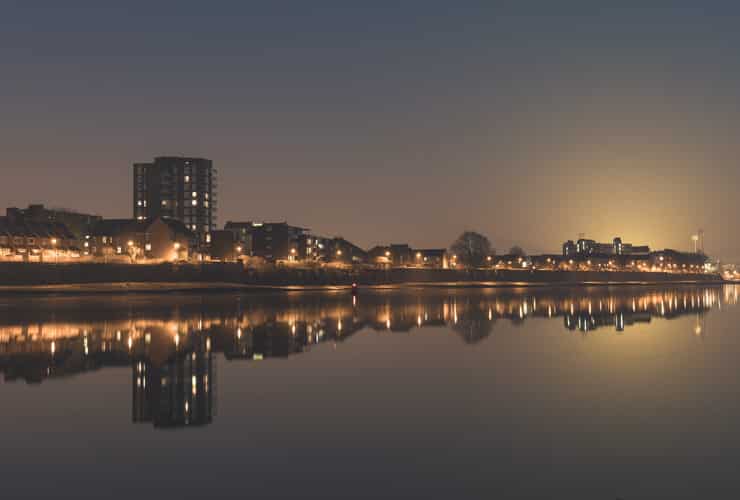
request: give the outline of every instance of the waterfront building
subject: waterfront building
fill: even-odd
[[[187,226],[189,230],[197,234],[201,243],[209,243],[211,232],[216,229],[217,217],[217,172],[211,160],[200,158],[174,157],[156,157],[152,163],[134,163],[133,168],[133,217],[137,220],[152,220],[160,217],[178,220]]]
[[[224,229],[233,233],[237,242],[243,249],[245,255],[262,258],[268,261],[299,261],[299,245],[302,238],[307,233],[307,229],[290,225],[286,222],[240,222],[228,221]]]
[[[708,257],[702,253],[682,252],[670,249],[666,249],[660,251],[652,252],[649,256],[649,265],[651,270],[682,272],[696,272],[703,271],[708,261]]]
[[[298,237],[297,252],[298,259],[308,263],[318,263],[326,261],[326,257],[330,250],[332,239],[310,234],[303,234]]]
[[[570,258],[581,258],[604,256],[617,256],[628,255],[632,256],[645,255],[649,254],[650,250],[647,245],[639,246],[627,243],[623,243],[621,237],[615,237],[611,243],[600,243],[591,239],[580,238],[575,243],[571,239],[562,244],[562,256]]]
[[[327,251],[324,255],[323,260],[327,262],[333,262],[345,264],[363,264],[367,262],[368,254],[365,250],[341,237],[337,237],[332,239]]]
[[[237,240],[234,232],[225,230],[219,230],[211,232],[211,242],[209,246],[209,255],[212,260],[225,261],[234,261],[243,255],[244,247]]]
[[[447,269],[449,266],[448,255],[446,249],[413,249],[413,262],[415,267],[419,267],[441,269]]]
[[[16,219],[8,217],[0,217],[0,259],[4,260],[34,262],[41,262],[46,261],[57,262],[61,259],[75,258],[80,256],[79,242],[64,224],[57,222],[34,222],[23,219]]]
[[[414,261],[414,253],[410,245],[406,244],[390,244],[392,245],[379,246],[373,247],[368,253],[368,257],[371,263],[385,267],[405,267],[413,265]]]
[[[97,224],[86,238],[84,245],[87,252],[96,257],[110,258],[114,260],[129,261],[136,261],[142,259],[160,261],[176,261],[187,260],[193,256],[197,248],[197,236],[180,221],[168,218],[158,217],[152,220],[120,219],[104,219]]]
[[[103,219],[98,215],[86,214],[66,209],[53,209],[47,208],[42,204],[32,204],[24,209],[13,207],[7,208],[6,213],[6,217],[13,223],[20,224],[18,223],[27,222],[39,224],[63,224],[74,236],[77,240],[82,241],[85,235],[89,233],[92,226]]]
[[[382,267],[416,267],[446,269],[450,267],[450,259],[446,249],[415,249],[407,244],[393,244],[386,246],[377,246],[372,248],[367,254],[367,258],[368,262],[374,265]]]
[[[492,257],[493,265],[496,269],[524,269],[531,268],[533,261],[531,257],[517,254],[505,254],[503,255]]]

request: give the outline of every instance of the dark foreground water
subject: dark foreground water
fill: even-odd
[[[420,498],[431,499],[558,498],[571,499],[740,498],[740,341],[736,287],[671,287],[505,290],[421,290],[320,294],[183,295],[79,298],[0,298],[0,497],[5,498],[162,498]]]

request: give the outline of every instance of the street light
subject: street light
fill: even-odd
[[[53,249],[53,253],[55,261],[56,264],[58,261],[58,253],[56,247],[56,246],[58,242],[57,238],[52,238],[51,240],[51,244],[54,248]]]

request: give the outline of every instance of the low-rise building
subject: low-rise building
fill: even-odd
[[[562,256],[570,258],[581,259],[598,256],[647,255],[651,251],[647,245],[640,246],[627,243],[623,243],[621,237],[615,237],[611,243],[599,243],[594,240],[581,238],[576,241],[570,240],[566,241],[562,246]]]
[[[650,269],[656,271],[689,272],[700,272],[705,270],[705,266],[708,261],[708,257],[701,253],[682,252],[670,249],[666,249],[650,253],[649,260]]]
[[[76,236],[64,224],[57,222],[34,222],[23,219],[15,219],[7,217],[0,217],[0,259],[6,260],[33,261],[39,262],[48,261],[55,262],[80,256],[80,250]]]
[[[299,242],[302,236],[306,234],[307,229],[289,225],[285,222],[264,223],[260,222],[238,222],[228,221],[224,229],[233,233],[237,242],[243,247],[245,255],[263,258],[268,261],[299,261]]]
[[[243,255],[244,248],[242,244],[238,242],[234,232],[225,230],[211,231],[211,242],[209,246],[209,256],[212,260],[225,261],[234,261]]]
[[[446,249],[415,249],[407,244],[393,244],[386,246],[377,246],[372,248],[368,253],[368,262],[376,266],[383,267],[421,267],[445,269],[450,268],[450,260]]]
[[[368,252],[356,245],[341,237],[337,237],[332,239],[324,256],[324,261],[329,262],[334,262],[346,264],[363,264],[368,262]]]
[[[12,223],[19,224],[25,222],[37,224],[63,224],[70,233],[81,242],[84,236],[89,233],[93,226],[103,219],[101,216],[82,213],[66,209],[53,209],[47,208],[42,204],[32,204],[24,209],[13,207],[6,209],[6,216]]]
[[[86,237],[84,245],[87,252],[96,257],[105,258],[139,260],[174,261],[187,260],[193,256],[197,247],[197,236],[180,221],[173,219],[159,217],[153,220],[119,219],[105,219],[99,222]]]

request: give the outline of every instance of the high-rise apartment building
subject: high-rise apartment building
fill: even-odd
[[[133,212],[137,220],[152,219],[158,217],[167,217],[179,220],[201,237],[201,241],[208,242],[210,232],[216,229],[217,217],[217,172],[210,160],[199,158],[171,157],[156,157],[152,163],[134,163]]]

